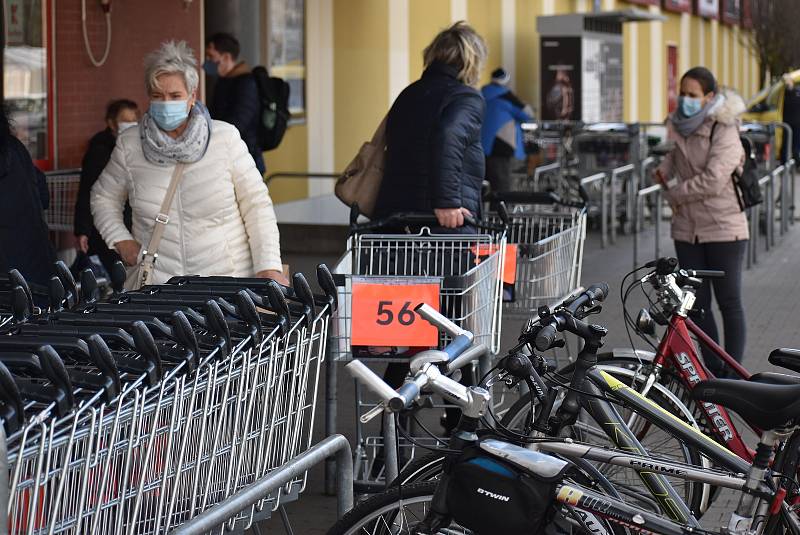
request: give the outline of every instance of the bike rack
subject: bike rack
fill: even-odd
[[[628,164],[623,166],[613,169],[610,176],[610,225],[610,240],[612,244],[616,244],[617,238],[618,213],[617,198],[617,180],[621,177],[629,182],[628,189],[630,186],[631,178],[635,175],[636,166],[633,164]],[[626,198],[626,204],[625,225],[622,230],[625,231],[630,224],[630,215],[632,212],[629,205],[630,193]]]
[[[552,172],[560,170],[561,166],[560,162],[553,162],[548,164],[537,166],[534,170],[533,180],[534,190],[539,192],[539,182],[543,174]]]
[[[639,190],[636,194],[636,198],[634,214],[634,229],[641,229],[642,218],[642,214],[644,210],[644,198],[652,195],[654,198],[655,219],[654,223],[655,237],[655,254],[654,258],[660,258],[660,231],[662,215],[662,192],[663,188],[659,183]],[[633,265],[634,269],[639,267],[638,256],[639,231],[633,233]]]
[[[351,448],[348,440],[342,435],[337,434],[326,438],[311,448],[246,488],[236,493],[226,500],[196,516],[171,532],[172,535],[198,535],[208,532],[225,523],[241,511],[254,505],[268,495],[328,458],[335,455],[337,466],[337,511],[340,518],[353,507],[353,464]]]
[[[606,248],[608,244],[608,182],[607,180],[608,174],[604,172],[600,172],[590,176],[580,179],[580,184],[583,188],[600,181],[601,191],[600,211],[601,213],[601,247]]]

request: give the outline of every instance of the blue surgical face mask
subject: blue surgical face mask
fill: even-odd
[[[189,113],[188,106],[188,100],[172,100],[170,101],[151,101],[148,113],[162,130],[169,132],[174,130],[180,126],[187,118]]]
[[[208,58],[203,64],[203,68],[207,75],[212,76],[218,76],[218,64]]]
[[[682,114],[686,117],[691,117],[695,115],[701,111],[703,106],[701,98],[696,98],[683,96],[679,96],[679,105],[681,109]]]

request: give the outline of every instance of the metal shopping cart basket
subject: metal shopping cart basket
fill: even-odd
[[[505,229],[496,224],[491,232],[480,234],[435,234],[429,229],[437,222],[429,215],[399,214],[386,220],[353,227],[346,252],[335,268],[340,306],[332,321],[330,345],[331,357],[337,361],[347,361],[356,358],[375,363],[408,362],[409,356],[418,350],[444,346],[448,339],[416,315],[412,309],[421,302],[429,303],[458,325],[474,333],[476,344],[484,344],[494,353],[499,352],[502,312],[501,279],[505,250]],[[357,421],[356,480],[383,479],[383,471],[374,464],[383,440],[380,431],[371,435]],[[375,404],[356,386],[359,417]],[[417,451],[411,443],[401,440],[404,460],[411,460]],[[377,229],[400,229],[401,234],[373,233]],[[410,227],[414,232],[401,233]]]
[[[0,446],[8,461],[8,495],[0,497],[11,533],[41,534],[48,533],[165,533],[215,505],[309,449],[318,381],[335,294],[315,297],[296,275],[294,288],[282,288],[254,279],[182,277],[166,285],[148,287],[101,302],[80,302],[74,310],[58,310],[15,324],[1,336],[0,362],[14,342],[37,333],[43,343],[55,343],[59,353],[48,353],[61,362],[67,377],[13,377],[23,394],[6,391],[0,397],[0,416],[8,437]],[[296,499],[306,484],[302,473],[274,494],[230,519],[226,530],[241,533],[283,503]],[[68,343],[52,334],[62,328],[100,333],[89,337],[89,347],[96,361],[81,362],[74,357],[84,345],[79,338]],[[75,381],[75,391],[67,393],[68,379],[87,381],[90,377],[115,379],[117,387],[107,386],[95,395]],[[103,353],[112,364],[97,367]],[[38,389],[38,397],[29,399],[26,393]],[[0,365],[3,380],[11,375]]]
[[[45,174],[50,198],[50,206],[44,213],[48,228],[53,231],[74,231],[74,217],[80,182],[80,169],[72,169],[49,172]]]
[[[504,314],[527,319],[540,306],[552,303],[571,292],[580,283],[586,227],[586,210],[584,201],[569,201],[549,192],[510,192],[496,195],[495,199],[503,200],[507,204],[508,232],[508,242],[504,273]],[[498,215],[490,213],[489,220],[499,220]]]

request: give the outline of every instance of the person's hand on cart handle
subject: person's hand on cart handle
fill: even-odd
[[[440,225],[445,228],[457,228],[464,225],[464,216],[472,216],[471,212],[465,208],[461,207],[462,208],[435,208],[434,213]]]
[[[284,286],[290,286],[290,283],[288,279],[281,271],[275,270],[264,270],[256,273],[256,278],[263,278],[275,280],[275,281]]]
[[[138,256],[141,249],[141,244],[135,240],[123,240],[114,244],[114,248],[116,249],[125,265],[130,266],[135,266],[138,260]]]
[[[76,238],[77,243],[76,248],[80,251],[84,253],[88,253],[89,247],[89,237],[86,235],[77,235]]]

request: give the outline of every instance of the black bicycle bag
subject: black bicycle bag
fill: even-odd
[[[540,533],[552,518],[555,487],[560,476],[549,478],[534,475],[514,465],[489,454],[476,445],[464,450],[458,459],[454,460],[449,472],[446,497],[448,511],[456,522],[479,535],[501,534],[508,535],[527,535]]]

